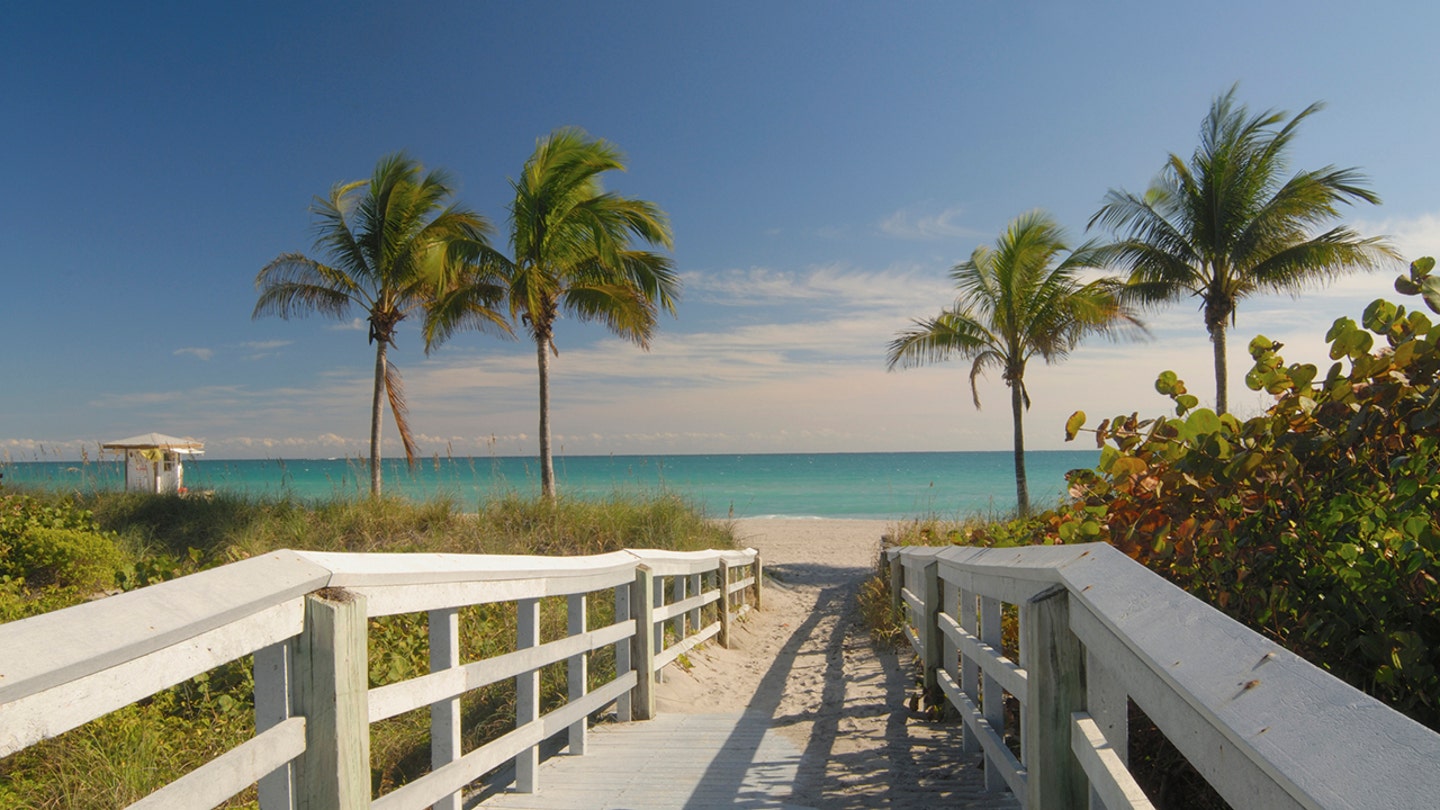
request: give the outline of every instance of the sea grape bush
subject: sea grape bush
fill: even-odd
[[[1424,313],[1378,299],[1366,308],[1360,324],[1342,316],[1326,334],[1333,363],[1323,377],[1314,365],[1284,363],[1279,344],[1260,335],[1249,344],[1253,363],[1246,385],[1277,396],[1268,412],[1245,421],[1202,409],[1172,372],[1160,375],[1155,387],[1175,403],[1175,416],[1141,421],[1134,415],[1105,420],[1093,431],[1102,454],[1098,469],[1071,474],[1072,507],[1054,518],[1054,535],[1062,540],[1105,539],[1202,598],[1430,726],[1440,727],[1440,434],[1439,331]],[[1426,304],[1440,312],[1431,259],[1422,259],[1397,281],[1398,292],[1425,295]],[[1079,413],[1066,428],[1072,438],[1085,417]]]
[[[970,542],[1006,544],[1021,536],[1043,544],[1105,540],[1195,595],[1430,727],[1440,729],[1440,397],[1440,330],[1425,313],[1379,299],[1366,307],[1360,322],[1339,317],[1326,335],[1333,364],[1322,374],[1314,364],[1286,364],[1279,343],[1260,335],[1248,345],[1255,364],[1245,379],[1250,388],[1276,395],[1271,409],[1246,421],[1204,409],[1172,372],[1160,374],[1155,388],[1174,403],[1174,415],[1142,420],[1135,414],[1105,419],[1092,430],[1102,456],[1096,469],[1073,471],[1069,478],[1072,503],[1030,520],[976,530]],[[1440,277],[1431,276],[1434,261],[1419,259],[1396,283],[1398,293],[1421,296],[1430,309],[1440,313]],[[1078,412],[1067,422],[1067,440],[1076,438],[1087,418]]]

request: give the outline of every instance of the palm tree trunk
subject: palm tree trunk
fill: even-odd
[[[387,344],[383,339],[377,341],[374,387],[372,402],[369,469],[370,473],[370,489],[372,498],[380,498],[382,486],[381,459],[381,433],[383,421],[383,408],[386,364]]]
[[[556,498],[549,417],[548,375],[550,358],[548,337],[536,335],[539,383],[539,434],[542,495],[545,500],[553,502]]]
[[[1015,380],[1011,385],[1015,478],[1017,493],[1017,516],[1022,517],[1028,516],[1030,509],[1024,454],[1023,413],[1023,393],[1020,380]]]
[[[1216,384],[1216,414],[1227,414],[1228,394],[1228,373],[1226,357],[1226,326],[1223,320],[1210,329],[1210,336],[1213,348]]]

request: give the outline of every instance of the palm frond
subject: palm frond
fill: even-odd
[[[284,319],[313,312],[329,317],[342,318],[347,315],[351,304],[366,304],[364,294],[345,273],[299,254],[290,253],[281,255],[260,270],[255,283],[260,293],[251,318],[272,314]]]
[[[408,421],[408,407],[406,403],[403,382],[398,367],[387,360],[384,378],[386,392],[392,414],[402,441],[408,465],[413,469],[418,453]]]

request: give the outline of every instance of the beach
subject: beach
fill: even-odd
[[[914,655],[874,645],[860,619],[856,599],[860,585],[875,571],[883,535],[894,526],[890,521],[829,519],[741,519],[734,522],[737,539],[761,552],[767,574],[761,610],[750,612],[733,631],[729,650],[712,643],[688,654],[689,668],[667,667],[656,697],[659,712],[711,713],[749,711],[768,713],[774,726],[804,753],[792,801],[810,807],[925,807],[941,801],[979,808],[1014,806],[996,797],[982,795],[982,781],[974,756],[961,753],[959,724],[931,722],[910,708],[909,697],[916,692]]]

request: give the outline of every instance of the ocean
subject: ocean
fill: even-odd
[[[616,494],[676,493],[703,507],[710,517],[788,517],[897,519],[928,516],[947,518],[1002,514],[1016,507],[1011,451],[978,452],[568,456],[555,458],[557,483],[562,496],[594,500]],[[185,460],[186,488],[313,500],[363,496],[368,492],[368,469],[357,459],[228,460],[201,458]],[[409,470],[403,460],[384,460],[385,493],[418,500],[442,496],[453,498],[462,508],[503,494],[538,495],[539,471],[535,457],[426,458]],[[1,483],[69,490],[123,489],[123,467],[119,461],[77,462],[0,462]],[[1026,459],[1032,505],[1044,507],[1063,498],[1067,470],[1095,465],[1099,451],[1028,451]]]

